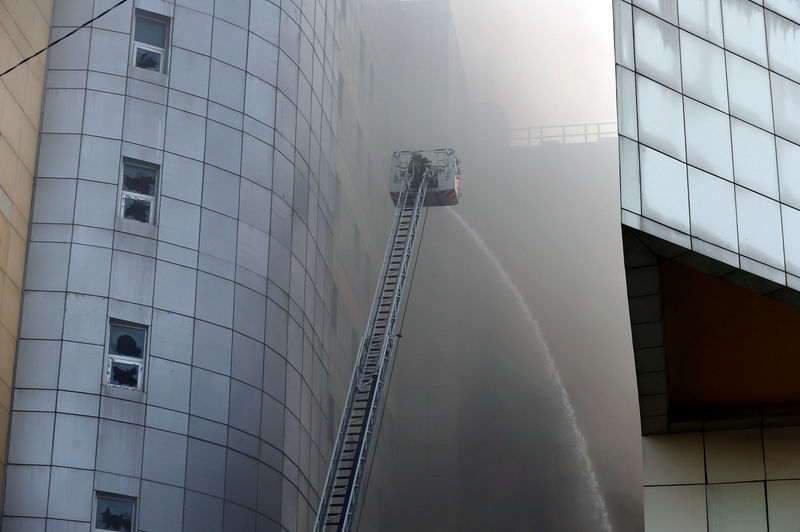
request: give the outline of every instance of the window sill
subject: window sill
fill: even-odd
[[[102,395],[108,397],[143,403],[146,401],[146,392],[138,390],[106,385],[108,384],[103,384],[102,389]]]
[[[165,73],[157,72],[142,68],[137,67],[133,64],[129,64],[128,69],[128,77],[166,87],[168,86],[169,76]]]
[[[115,230],[147,238],[157,239],[158,235],[158,227],[152,224],[127,219],[117,216],[115,220]]]

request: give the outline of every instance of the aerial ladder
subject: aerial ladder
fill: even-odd
[[[380,275],[366,328],[357,356],[314,526],[314,532],[348,532],[352,530],[372,445],[378,426],[385,389],[398,336],[397,329],[401,303],[406,295],[406,281],[414,252],[421,215],[424,207],[457,204],[461,196],[460,177],[460,162],[451,148],[426,151],[402,151],[393,153],[391,169],[390,196],[397,206]]]

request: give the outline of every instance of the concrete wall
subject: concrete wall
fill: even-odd
[[[765,427],[757,428],[649,436],[643,437],[645,519],[647,532],[664,532],[678,530],[689,532],[705,531],[750,532],[796,530],[800,512],[796,502],[800,492],[800,462],[797,451],[800,440],[800,427]]]
[[[0,485],[5,473],[5,455],[19,320],[25,256],[31,200],[45,71],[46,53],[21,66],[0,79],[0,317],[0,450]],[[53,4],[52,0],[29,1],[25,2],[2,0],[0,4],[0,69],[4,70],[47,45]]]
[[[328,374],[339,392],[349,364],[356,330],[361,328],[368,301],[352,287],[368,284],[378,266],[374,250],[342,235],[343,220],[355,220],[357,227],[380,226],[385,209],[365,210],[361,163],[337,161],[338,77],[352,68],[346,58],[340,62],[339,1],[198,0],[131,0],[53,49],[49,61],[26,277],[8,459],[3,530],[85,530],[95,518],[97,492],[134,500],[136,530],[307,530],[313,521],[320,486],[325,475],[341,393],[330,394]],[[137,324],[147,330],[141,391],[108,385],[109,319]],[[159,170],[153,224],[124,219],[119,213],[122,162],[127,158],[151,164]],[[132,30],[138,10],[168,21],[169,39],[164,74],[135,67],[132,62]],[[58,37],[113,4],[110,0],[63,0],[56,5],[51,36]]]

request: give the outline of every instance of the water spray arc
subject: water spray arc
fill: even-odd
[[[599,528],[603,532],[612,532],[613,529],[605,500],[602,494],[594,467],[588,451],[588,446],[584,435],[578,423],[575,411],[568,392],[564,386],[562,378],[549,347],[545,340],[539,324],[518,288],[500,262],[479,234],[452,208],[448,207],[448,211],[454,216],[488,258],[506,286],[512,293],[525,318],[529,323],[546,368],[548,376],[557,389],[560,407],[570,426],[577,456],[583,468],[587,483],[590,490]]]

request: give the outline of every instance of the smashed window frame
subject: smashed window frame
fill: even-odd
[[[115,494],[100,492],[95,492],[93,520],[92,530],[95,532],[105,532],[109,531],[130,532],[136,529],[136,499]]]
[[[111,387],[143,391],[144,381],[144,371],[147,354],[148,326],[114,319],[108,319],[108,340],[104,379],[104,384]]]
[[[134,17],[133,32],[132,31],[133,43],[131,53],[131,63],[138,68],[164,74],[167,72],[167,52],[169,47],[170,37],[170,19],[153,13],[137,10]],[[144,24],[153,23],[163,26],[163,38],[160,44],[146,41],[147,35],[145,35]],[[158,55],[158,66],[155,68],[144,63],[140,58],[140,51],[144,52],[142,57],[152,57],[152,53]]]
[[[154,224],[155,222],[156,201],[160,174],[160,168],[158,165],[124,157],[122,161],[120,183],[119,212],[119,217],[143,223]],[[130,171],[136,169],[143,171],[152,172],[153,177],[152,194],[144,193],[140,191],[136,191],[132,185],[129,185],[127,178]],[[147,213],[146,220],[136,216],[135,212],[129,212],[129,209],[138,205],[147,205]]]

